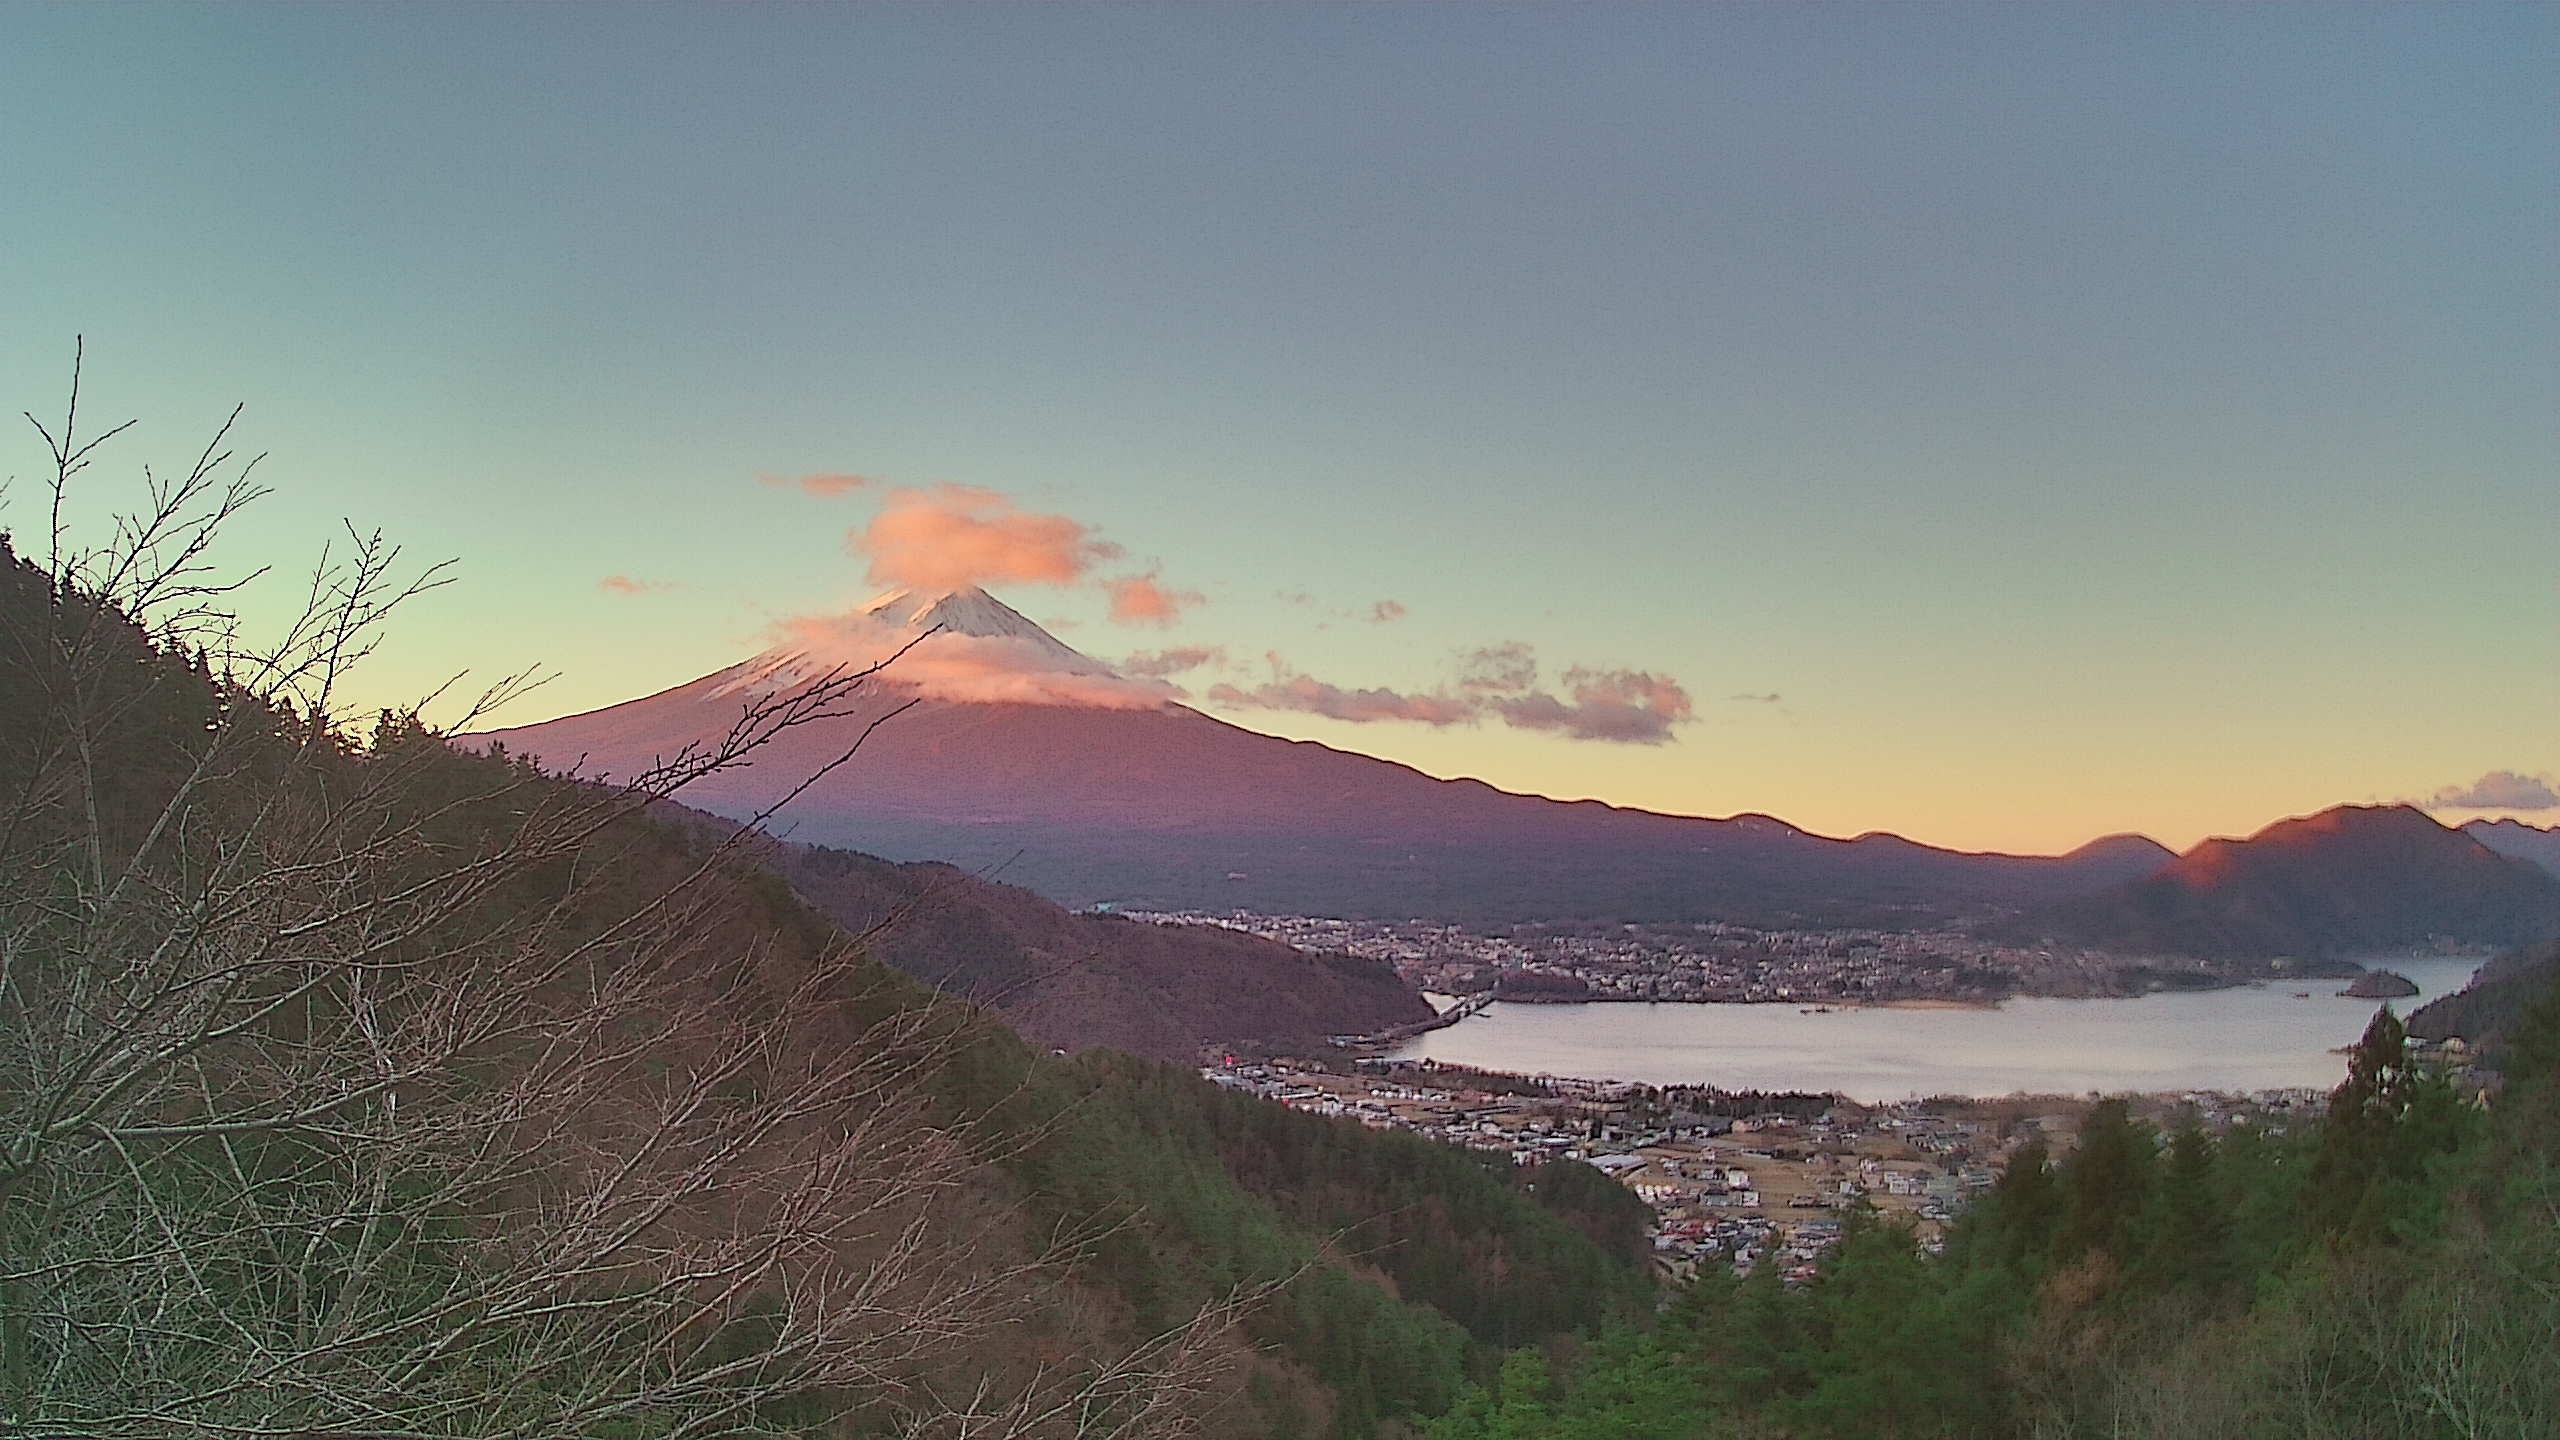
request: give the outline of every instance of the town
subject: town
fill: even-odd
[[[1985,1004],[2016,994],[2074,997],[2128,994],[2161,987],[2228,983],[2229,977],[2198,960],[2058,946],[2021,946],[1982,939],[1970,924],[1909,931],[1873,929],[1765,929],[1730,923],[1664,924],[1544,923],[1486,931],[1426,920],[1376,921],[1257,913],[1120,911],[1153,924],[1221,926],[1275,939],[1308,951],[1344,953],[1391,963],[1416,988],[1446,994],[1497,993],[1502,999],[1564,1001],[1883,1003],[1901,1001]]]
[[[1521,1167],[1562,1159],[1587,1163],[1628,1187],[1653,1210],[1652,1244],[1658,1266],[1676,1278],[1719,1263],[1746,1274],[1762,1263],[1780,1265],[1789,1281],[1802,1281],[1840,1231],[1840,1211],[1864,1203],[1911,1226],[1925,1249],[1942,1245],[1944,1226],[1973,1198],[1994,1185],[2000,1165],[2035,1137],[2057,1152],[2068,1150],[2093,1097],[1936,1098],[1866,1106],[1831,1095],[1740,1093],[1545,1076],[1525,1077],[1374,1057],[1338,1060],[1220,1054],[1201,1068],[1206,1079],[1292,1108],[1504,1155]],[[2189,1118],[2215,1133],[2246,1123],[2274,1132],[2325,1105],[2325,1091],[2300,1089],[2233,1095],[2201,1092],[2138,1098],[2136,1111],[2164,1132]]]

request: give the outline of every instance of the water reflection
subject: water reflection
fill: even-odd
[[[2381,1002],[2340,997],[2344,981],[2322,980],[2124,999],[2017,999],[1991,1010],[1846,1009],[1809,1015],[1793,1005],[1494,1004],[1484,1014],[1401,1045],[1392,1054],[1506,1071],[1776,1090],[1838,1091],[1865,1102],[1940,1094],[1980,1095],[2334,1086],[2345,1073],[2340,1047],[2353,1043]],[[2429,957],[2379,961],[2419,985],[2420,995],[2394,1003],[2401,1015],[2461,986],[2481,961]]]

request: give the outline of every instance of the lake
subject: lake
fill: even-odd
[[[1388,1054],[1501,1071],[1767,1090],[1836,1091],[1865,1103],[1941,1094],[2136,1092],[2332,1087],[2344,1077],[2344,1056],[2382,1002],[2341,997],[2345,980],[2316,980],[2116,999],[2015,998],[1993,1009],[1846,1008],[1810,1015],[1794,1004],[1493,1004],[1484,1013],[1401,1045]],[[2392,1003],[2403,1016],[2434,997],[2460,989],[2482,960],[2431,956],[2370,962],[2409,977],[2421,994]]]

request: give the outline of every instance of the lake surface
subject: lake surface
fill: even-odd
[[[1836,1091],[1865,1103],[1939,1094],[2134,1092],[2332,1087],[2344,1077],[2345,1055],[2382,1002],[2341,997],[2345,980],[2316,980],[2118,999],[2015,998],[1994,1009],[1847,1008],[1809,1015],[1793,1004],[1493,1004],[1482,1014],[1412,1040],[1388,1053],[1502,1071],[1743,1089]],[[2426,957],[2372,961],[2410,978],[2421,994],[2391,1003],[2403,1017],[2431,998],[2460,989],[2481,959]]]

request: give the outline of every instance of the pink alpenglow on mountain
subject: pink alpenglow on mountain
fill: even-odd
[[[1038,890],[1064,902],[1474,920],[1610,917],[1630,921],[1806,916],[1889,918],[1951,907],[2044,903],[2149,873],[2171,857],[2155,844],[2132,837],[2053,858],[1946,851],[1886,834],[1834,840],[1766,819],[1715,820],[1508,793],[1473,779],[1438,779],[1398,763],[1244,729],[1183,705],[1167,680],[1122,673],[1070,647],[980,589],[885,595],[854,615],[793,624],[782,643],[755,658],[661,693],[597,711],[471,737],[599,778],[627,777],[687,745],[725,732],[750,700],[875,663],[915,641],[846,715],[788,733],[744,767],[702,779],[677,798],[720,815],[751,816],[839,757],[871,719],[913,701],[845,763],[791,802],[774,822],[789,838],[911,860],[943,860]]]
[[[959,702],[1044,704],[1105,708],[1150,708],[1170,702],[1179,692],[1161,680],[1127,677],[1067,646],[983,590],[974,587],[936,593],[895,590],[850,615],[790,620],[785,643],[715,677],[714,697],[772,694],[835,673],[850,673],[896,656],[882,683],[907,694]]]

